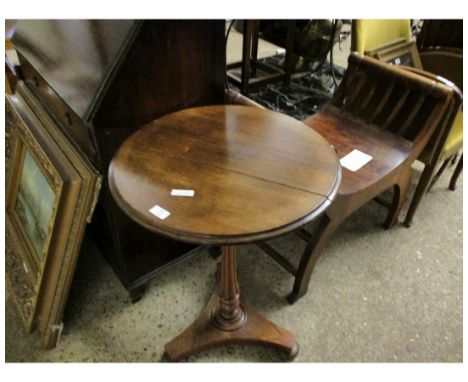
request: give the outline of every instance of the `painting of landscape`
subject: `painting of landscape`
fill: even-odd
[[[57,197],[48,182],[43,173],[30,153],[26,150],[23,168],[16,201],[15,211],[35,251],[39,261],[43,260],[47,252],[48,244],[51,232]]]

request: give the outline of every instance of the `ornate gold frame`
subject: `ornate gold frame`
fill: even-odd
[[[50,348],[56,345],[61,329],[61,319],[76,263],[86,224],[90,219],[97,199],[101,178],[96,170],[74,146],[53,120],[47,114],[37,99],[24,84],[20,83],[14,96],[6,95],[6,183],[7,187],[6,202],[6,271],[8,282],[22,317],[26,331],[30,331],[37,326],[44,340],[45,347]],[[15,212],[15,206],[26,150],[30,153],[55,194],[51,226],[46,253],[42,261],[38,258]]]
[[[45,179],[53,191],[55,197],[50,224],[54,222],[57,215],[57,211],[62,195],[64,182],[59,173],[52,163],[47,154],[51,147],[42,147],[15,109],[12,103],[7,101],[5,107],[6,113],[7,145],[12,147],[7,163],[7,175],[6,182],[7,186],[6,205],[7,241],[15,247],[7,246],[6,257],[7,272],[14,269],[14,280],[22,280],[22,283],[10,283],[18,304],[24,308],[20,310],[27,332],[31,330],[34,324],[33,319],[37,300],[37,296],[50,246],[51,239],[54,227],[49,227],[46,245],[45,257],[41,260],[37,255],[33,246],[23,226],[15,208],[26,154],[28,151],[39,167]]]

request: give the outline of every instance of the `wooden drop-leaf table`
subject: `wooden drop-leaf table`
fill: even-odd
[[[295,338],[291,332],[276,325],[255,311],[241,296],[237,279],[236,258],[236,245],[263,241],[292,231],[312,220],[329,206],[339,186],[340,168],[335,152],[325,139],[308,126],[290,117],[271,111],[254,107],[233,105],[218,105],[192,108],[170,114],[144,125],[124,142],[113,158],[109,171],[109,187],[116,202],[128,216],[151,231],[179,240],[193,243],[220,246],[222,254],[217,287],[211,299],[193,324],[165,346],[165,355],[169,360],[177,361],[197,352],[219,345],[233,343],[263,344],[275,348],[294,358],[298,350]],[[171,189],[194,190],[194,196],[171,196]],[[149,212],[156,205],[171,214],[162,219]]]

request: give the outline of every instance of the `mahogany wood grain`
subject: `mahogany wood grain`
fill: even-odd
[[[446,151],[444,147],[455,120],[462,107],[463,94],[459,87],[457,82],[450,81],[458,80],[462,70],[462,56],[461,52],[456,53],[452,51],[448,52],[442,49],[436,49],[432,58],[441,58],[441,63],[429,67],[433,68],[435,67],[443,71],[436,74],[427,71],[410,67],[404,67],[405,70],[414,73],[438,83],[441,83],[452,89],[453,96],[444,118],[440,121],[437,133],[433,134],[431,138],[427,143],[417,159],[424,164],[424,169],[417,185],[407,212],[404,223],[406,227],[410,227],[417,209],[424,195],[437,180],[461,147],[454,146],[451,151]],[[449,189],[455,188],[454,184],[462,168],[462,162],[459,163],[450,181]],[[450,55],[451,65],[443,59]],[[437,168],[441,163],[443,164],[437,172]],[[443,69],[440,68],[445,64],[447,66]]]
[[[225,22],[221,20],[151,20],[143,23],[134,44],[130,47],[126,58],[115,71],[114,78],[100,104],[95,117],[95,128],[109,130],[116,127],[129,126],[139,126],[165,114],[188,107],[218,103],[223,103],[226,61],[224,33]]]
[[[459,176],[462,170],[463,166],[463,154],[462,154],[459,159],[455,169],[450,180],[449,187],[450,190],[454,191],[456,188],[456,183]]]
[[[185,241],[222,246],[222,257],[217,288],[207,305],[193,324],[167,345],[165,355],[169,360],[176,361],[203,350],[224,344],[244,343],[271,346],[293,358],[299,350],[293,334],[259,315],[242,297],[237,279],[236,249],[232,244],[253,242],[277,236],[295,229],[314,218],[329,206],[337,191],[341,175],[335,151],[321,136],[300,122],[275,112],[247,106],[218,105],[186,109],[163,117],[144,126],[126,140],[113,158],[109,171],[109,186],[116,202],[128,216],[149,230]],[[156,204],[171,212],[169,216],[162,220],[152,215],[148,210]],[[176,197],[169,195],[172,188],[195,190],[195,197]]]
[[[340,158],[357,149],[372,156],[372,160],[354,173],[343,167],[343,178],[337,196],[332,204],[322,217],[315,235],[311,235],[301,258],[295,277],[294,287],[288,299],[291,303],[296,301],[306,293],[313,268],[325,244],[344,219],[363,205],[388,189],[393,187],[394,195],[384,226],[389,229],[396,223],[410,184],[412,163],[419,155],[433,134],[440,134],[441,123],[450,111],[454,91],[441,81],[421,75],[353,53],[349,58],[349,63],[345,77],[330,103],[317,113],[304,122],[323,136],[335,147]]]
[[[275,112],[245,106],[220,105],[188,109],[165,116],[143,127],[124,142],[113,160],[109,173],[109,186],[117,202],[130,217],[151,231],[189,242],[209,244],[251,242],[287,232],[309,221],[326,208],[337,189],[339,168],[334,150],[322,137],[297,120]],[[156,204],[171,212],[171,216],[162,222],[148,211]],[[195,190],[195,198],[174,198],[169,194],[172,188]]]
[[[274,324],[261,315],[239,294],[236,273],[232,269],[235,264],[235,247],[223,247],[221,275],[218,281],[218,291],[214,293],[194,323],[166,345],[164,357],[171,361],[179,361],[191,355],[211,348],[228,344],[257,344],[272,347],[282,352],[290,360],[297,355],[299,348],[294,336],[291,332]],[[219,312],[227,306],[228,315],[225,319]]]
[[[339,109],[329,105],[310,118],[304,121],[333,144],[339,157],[347,155],[354,147],[374,157],[371,161],[361,169],[355,172],[343,169],[346,174],[343,178],[340,186],[339,193],[344,195],[359,192],[370,186],[402,164],[410,152],[412,145],[410,141],[384,130],[376,129],[371,126],[363,124],[358,120],[354,119],[348,114],[340,113]]]

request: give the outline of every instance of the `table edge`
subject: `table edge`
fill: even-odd
[[[267,240],[286,234],[301,227],[305,224],[313,220],[325,211],[330,205],[336,197],[341,181],[342,171],[338,160],[337,163],[337,176],[328,196],[322,195],[324,199],[322,203],[307,214],[297,219],[279,227],[253,233],[232,235],[210,235],[189,233],[169,228],[161,229],[161,227],[151,225],[137,216],[128,212],[133,210],[131,207],[120,194],[114,183],[112,174],[114,165],[112,160],[108,172],[107,183],[111,194],[115,202],[127,216],[138,224],[152,232],[169,238],[189,243],[215,245],[227,245],[251,243]]]

